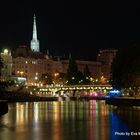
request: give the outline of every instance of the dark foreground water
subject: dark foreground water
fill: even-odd
[[[112,107],[105,105],[105,102],[101,101],[71,101],[69,102],[45,102],[23,103],[13,103],[9,104],[9,112],[6,114],[0,117],[0,140],[115,140],[140,139],[140,109],[133,108],[129,108],[113,109]],[[138,134],[135,137],[134,134]]]

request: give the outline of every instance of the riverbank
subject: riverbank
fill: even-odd
[[[6,114],[8,111],[8,102],[4,100],[0,100],[0,116]]]
[[[29,93],[21,92],[6,92],[1,94],[1,99],[3,100],[7,100],[9,102],[32,102],[36,101],[34,102],[40,101],[38,102],[43,101],[64,101],[67,100],[65,101],[73,100],[71,101],[82,100],[105,100],[105,97],[97,96],[75,96],[67,97],[59,96],[61,97],[54,96],[42,97],[34,95],[30,95]]]
[[[118,97],[114,98],[107,98],[106,100],[106,104],[117,106],[140,106],[140,98],[128,97]]]
[[[61,100],[59,100],[60,98],[58,97],[43,97],[35,96],[32,96],[28,97],[23,97],[25,98],[21,97],[17,97],[13,98],[14,97],[3,98],[9,102],[33,102],[48,101],[69,101],[72,100],[70,101],[84,100],[88,101],[89,100],[105,100],[105,98],[103,97],[71,97],[65,98],[67,97],[61,97],[61,99]]]

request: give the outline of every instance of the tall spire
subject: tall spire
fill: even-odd
[[[37,38],[37,33],[36,22],[36,18],[34,14],[33,27],[33,33],[31,43],[31,50],[37,52],[39,52],[39,42]]]
[[[36,22],[36,18],[34,14],[33,28],[33,34],[32,38],[33,40],[37,40],[37,35]]]

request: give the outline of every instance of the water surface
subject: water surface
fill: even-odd
[[[49,102],[15,103],[9,103],[9,112],[6,114],[0,117],[0,140],[112,140],[124,139],[129,140],[130,138],[136,139],[140,136],[132,136],[134,137],[126,136],[120,136],[115,134],[115,132],[140,132],[140,110],[133,108],[126,108],[114,110],[112,106],[107,106],[104,101],[97,101],[91,100],[93,101],[81,101],[59,102]]]

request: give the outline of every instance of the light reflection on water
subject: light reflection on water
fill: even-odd
[[[105,105],[104,101],[96,101],[92,100],[92,101],[77,101],[65,102],[45,102],[23,103],[13,103],[9,104],[9,112],[5,115],[0,117],[0,140],[106,140],[113,139],[111,140],[126,139],[131,139],[127,136],[116,136],[115,133],[116,131],[120,132],[124,132],[135,131],[135,126],[137,133],[140,129],[140,113],[133,109],[121,109],[114,112],[112,107]]]

